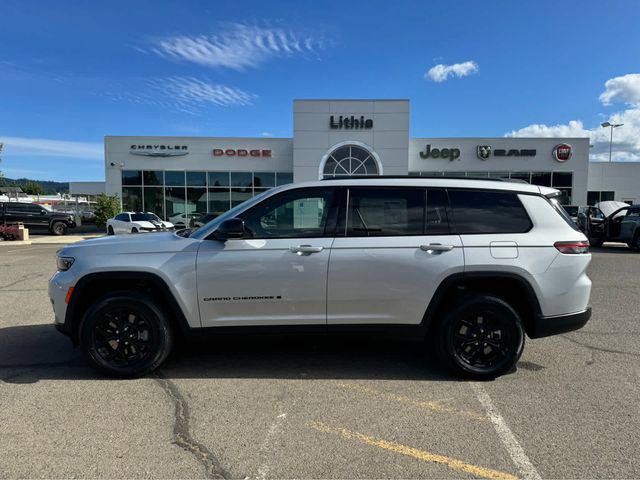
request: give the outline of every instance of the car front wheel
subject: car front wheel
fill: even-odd
[[[80,332],[80,347],[86,359],[94,368],[110,376],[125,378],[136,378],[152,372],[165,360],[172,348],[173,338],[169,323],[163,312],[151,298],[143,295],[136,295],[126,292],[116,292],[99,299],[83,319]]]
[[[66,234],[68,229],[67,225],[63,222],[54,222],[51,227],[51,231],[54,235],[61,236]]]
[[[473,295],[463,299],[444,316],[437,332],[437,353],[442,363],[456,374],[481,380],[494,378],[511,370],[521,356],[524,346],[525,336],[521,321],[516,311],[507,303],[499,298],[487,295]]]

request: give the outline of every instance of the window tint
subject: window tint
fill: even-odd
[[[122,214],[118,214],[115,218],[115,220],[124,221],[128,222],[129,220],[129,214],[121,213]]]
[[[517,195],[510,192],[495,192],[476,190],[448,190],[457,234],[522,233],[528,231],[532,225],[528,216]]]
[[[24,204],[16,202],[11,202],[5,205],[8,212],[23,213],[27,211],[27,204]]]
[[[306,190],[287,192],[268,199],[260,203],[242,216],[248,236],[255,238],[291,238],[324,237],[330,208],[333,201],[334,194],[333,190]]]
[[[389,236],[420,235],[424,234],[425,206],[425,190],[417,188],[357,188],[349,190],[349,202],[347,214],[347,236]]]

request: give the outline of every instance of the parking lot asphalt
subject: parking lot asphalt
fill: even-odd
[[[118,381],[102,377],[86,366],[77,349],[54,329],[45,284],[55,268],[55,245],[0,248],[0,477],[255,478],[640,478],[640,347],[640,255],[625,248],[597,248],[591,265],[593,317],[583,330],[528,342],[516,371],[491,382],[467,382],[448,377],[417,345],[394,341],[314,338],[222,339],[207,345],[183,347],[169,358],[158,374],[139,380]]]

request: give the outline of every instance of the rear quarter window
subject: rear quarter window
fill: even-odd
[[[459,234],[523,233],[529,231],[532,227],[531,221],[517,194],[512,192],[500,192],[477,190],[448,190],[455,232]]]

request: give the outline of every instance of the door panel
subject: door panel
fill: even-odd
[[[204,241],[198,253],[197,276],[202,326],[243,325],[321,325],[326,328],[326,302],[327,272],[334,232],[337,195],[334,188],[309,188],[287,191],[268,197],[238,217],[243,220],[245,238],[225,241],[212,240]]]
[[[333,238],[306,238],[301,239],[271,239],[212,241],[204,241],[198,252],[197,269],[197,280],[202,326],[271,325],[326,325],[326,293],[328,264]],[[302,245],[316,247],[317,252],[307,253],[291,251]]]
[[[446,209],[446,193],[441,189],[429,189],[410,187],[385,187],[379,188],[355,187],[349,189],[346,213],[339,226],[344,235],[336,238],[331,253],[327,299],[327,324],[417,324],[421,322],[431,298],[444,278],[465,268],[462,244],[459,236],[450,234]]]
[[[461,238],[456,235],[426,235],[370,238],[336,238],[331,253],[327,299],[327,324],[419,324],[434,293],[444,278],[454,273],[463,272],[464,259]],[[443,246],[453,246],[452,250],[432,250],[427,247],[431,244],[439,244]]]

